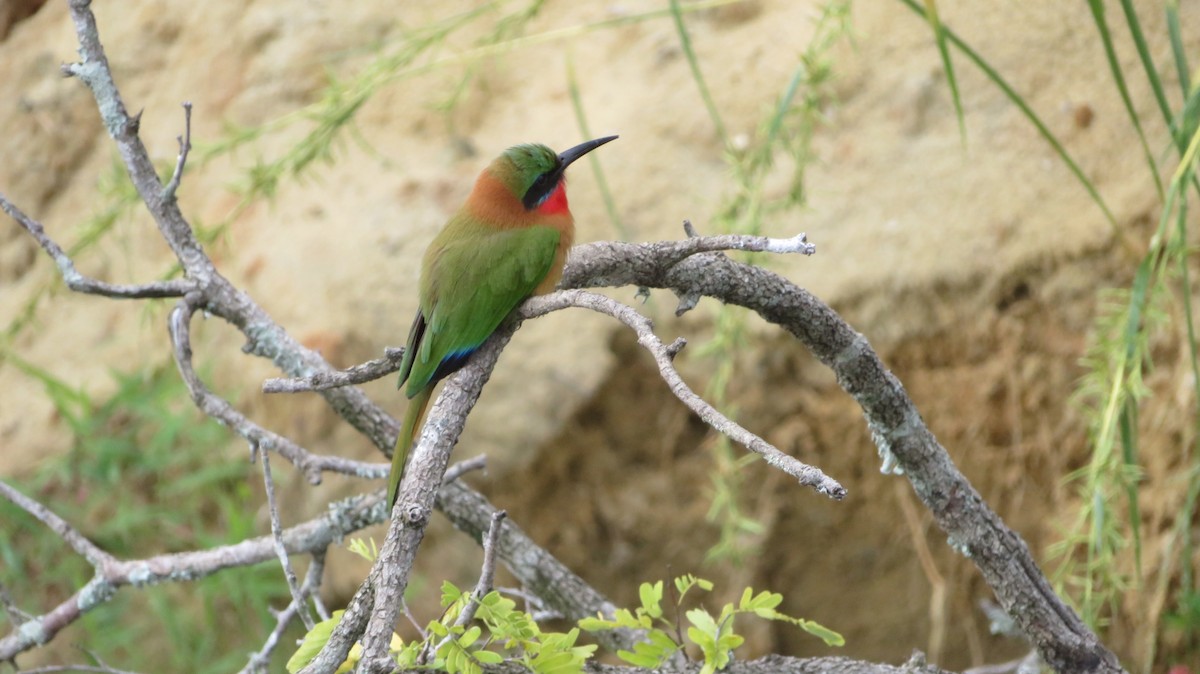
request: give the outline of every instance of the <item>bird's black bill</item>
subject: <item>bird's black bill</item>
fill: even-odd
[[[560,167],[560,171],[564,169],[573,162],[589,152],[609,142],[618,138],[618,136],[614,135],[592,140],[582,143],[562,152],[558,156]]]

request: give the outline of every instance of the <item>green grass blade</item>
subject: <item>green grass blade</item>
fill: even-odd
[[[1131,0],[1121,0],[1121,5],[1145,72],[1165,121],[1171,123],[1172,115],[1163,88],[1161,80],[1156,68],[1138,18]]]
[[[1048,142],[1098,206],[1114,231],[1118,232],[1119,228],[1113,214],[1093,184],[1084,174],[1078,165],[1044,123],[1022,98],[993,67],[951,30],[943,25],[946,38],[982,71],[1020,110],[1035,127],[1043,138]],[[900,0],[913,11],[924,18],[924,10],[913,0]]]
[[[1186,50],[1183,44],[1179,20],[1178,5],[1178,0],[1168,0],[1165,10],[1167,27],[1177,74],[1182,90],[1183,96],[1187,98],[1191,87],[1189,67],[1186,56]]]
[[[1115,51],[1111,33],[1105,17],[1103,0],[1089,0],[1088,4],[1103,44],[1108,64],[1128,115],[1141,144],[1144,156],[1153,178],[1153,182],[1161,202],[1164,197],[1162,182],[1155,162],[1138,115],[1135,109]]]
[[[953,101],[960,133],[961,144],[965,147],[967,143],[965,120],[958,84],[946,39],[945,31],[938,14],[936,0],[925,0],[925,15],[933,31]]]
[[[629,233],[619,214],[616,204],[597,155],[589,153],[588,157],[589,163],[596,180],[609,219],[621,240],[629,240]],[[587,120],[580,93],[573,63],[573,57],[568,56],[567,63],[567,71],[569,94],[574,112],[583,139],[593,138]]]
[[[712,120],[722,144],[726,148],[730,147],[729,139],[721,116],[710,93],[699,66],[698,60],[692,46],[689,34],[683,21],[683,13],[678,0],[670,0],[671,12],[680,41],[681,47],[688,63],[702,99]]]
[[[1126,398],[1125,405],[1119,420],[1122,449],[1123,467],[1135,476],[1139,466],[1137,459],[1138,449],[1138,432],[1137,428],[1138,404],[1137,399],[1131,396]],[[1138,501],[1137,478],[1123,479],[1129,513],[1129,521],[1133,541],[1135,560],[1135,576],[1140,586],[1142,579],[1142,550],[1140,532],[1140,512]]]

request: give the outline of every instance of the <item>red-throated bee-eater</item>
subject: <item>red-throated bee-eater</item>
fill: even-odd
[[[557,286],[574,236],[574,223],[566,199],[564,169],[585,154],[618,137],[608,136],[583,143],[558,154],[541,144],[517,145],[506,150],[482,172],[468,198],[434,239],[424,254],[419,284],[419,308],[409,334],[399,373],[399,384],[410,399],[394,449],[388,489],[389,506],[394,505],[407,460],[437,382],[460,368],[520,302],[532,295],[549,293]]]

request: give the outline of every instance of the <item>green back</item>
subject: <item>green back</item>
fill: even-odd
[[[483,343],[515,307],[530,294],[549,272],[553,263],[560,236],[556,229],[540,226],[517,229],[499,230],[471,222],[461,213],[451,220],[430,246],[426,254],[420,292],[420,311],[400,370],[402,382],[407,374],[406,395],[410,398],[448,372],[437,372],[444,362],[462,361]]]

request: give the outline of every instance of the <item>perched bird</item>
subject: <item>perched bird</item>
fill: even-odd
[[[401,364],[398,384],[410,399],[394,449],[388,489],[389,506],[394,505],[407,460],[436,383],[460,368],[525,297],[551,292],[560,280],[567,254],[574,237],[574,224],[566,199],[564,171],[574,161],[618,136],[608,136],[583,143],[558,154],[541,144],[517,145],[506,150],[480,174],[469,197],[442,229],[425,251],[419,283],[419,308],[411,328]]]

